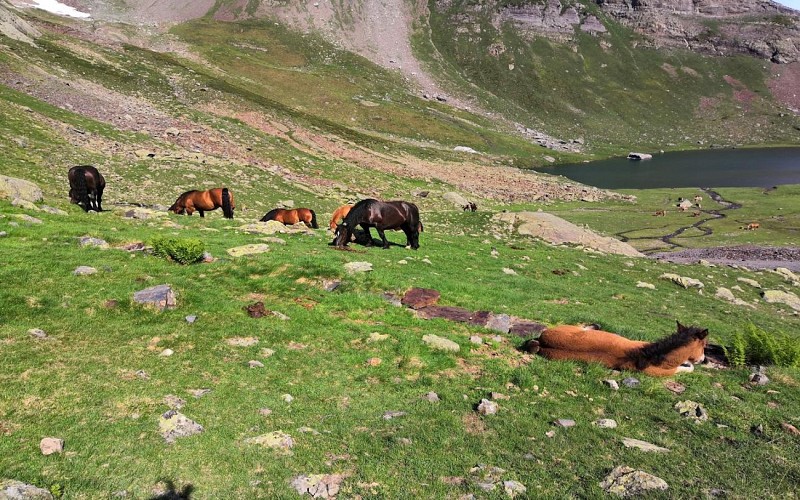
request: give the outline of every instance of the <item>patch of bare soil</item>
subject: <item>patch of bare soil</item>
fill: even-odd
[[[687,249],[676,252],[669,252],[653,254],[650,257],[675,263],[693,264],[702,259],[716,265],[735,265],[742,266],[752,269],[774,269],[778,267],[783,267],[796,272],[800,271],[800,247],[793,246],[787,247],[779,247],[747,245],[739,246],[701,248],[695,249]]]
[[[772,65],[772,78],[769,80],[768,85],[775,99],[794,111],[796,113],[800,113],[800,62],[795,62],[790,64]]]

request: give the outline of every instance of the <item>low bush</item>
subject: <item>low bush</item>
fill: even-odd
[[[795,367],[800,367],[800,338],[780,332],[768,332],[750,323],[746,329],[735,333],[730,347],[725,348],[726,356],[732,366],[741,367],[749,364],[772,365]]]
[[[201,240],[194,238],[175,238],[157,237],[152,240],[152,246],[154,255],[170,259],[181,264],[189,264],[198,262],[202,260],[205,249],[204,244]]]

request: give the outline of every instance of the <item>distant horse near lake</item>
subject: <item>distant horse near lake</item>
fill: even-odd
[[[200,217],[204,217],[204,212],[222,208],[223,216],[229,219],[233,219],[234,215],[235,203],[233,193],[227,188],[215,188],[205,191],[192,190],[181,194],[172,206],[167,210],[179,214],[186,214],[190,216],[196,211],[200,213]]]
[[[686,327],[677,322],[677,332],[656,342],[647,342],[630,340],[615,334],[582,326],[564,325],[545,330],[537,340],[530,340],[525,349],[533,353],[538,352],[546,358],[556,360],[575,360],[600,363],[612,369],[623,370],[638,370],[654,376],[669,376],[681,372],[694,371],[693,363],[702,362],[705,358],[704,350],[707,344],[708,330],[692,326]]]
[[[77,204],[83,208],[86,212],[93,210],[98,212],[102,212],[102,196],[106,183],[104,178],[94,166],[88,165],[83,166],[75,166],[69,169],[68,174],[68,179],[70,187],[69,195],[71,203]]]
[[[339,223],[339,221],[345,218],[353,207],[353,205],[346,204],[339,207],[335,210],[330,220],[329,225],[331,230],[335,231]]]
[[[403,201],[396,201],[384,202],[373,199],[364,199],[355,204],[343,221],[336,229],[333,245],[343,249],[348,243],[357,225],[361,226],[365,231],[368,238],[368,245],[372,243],[370,228],[375,226],[382,241],[384,250],[389,248],[389,243],[384,233],[387,229],[402,230],[407,238],[407,245],[416,250],[419,246],[419,233],[423,230],[418,208],[415,204]]]
[[[283,223],[285,225],[293,225],[302,222],[307,226],[314,229],[318,229],[318,225],[315,212],[310,208],[284,209],[277,208],[270,211],[263,217],[259,220],[262,222],[273,220]]]

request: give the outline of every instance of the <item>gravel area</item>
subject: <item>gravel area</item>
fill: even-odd
[[[741,246],[716,247],[693,249],[687,249],[675,252],[664,252],[649,255],[650,257],[676,263],[696,263],[701,259],[717,265],[738,265],[753,269],[774,269],[778,267],[783,267],[796,272],[800,272],[800,246],[779,247],[748,245]]]

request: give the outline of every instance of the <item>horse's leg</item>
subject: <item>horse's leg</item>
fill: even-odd
[[[96,198],[97,206],[97,210],[98,212],[102,212],[103,210],[101,205],[102,201],[103,188],[99,188],[97,191],[97,200]]]
[[[199,214],[201,218],[204,218],[204,211],[200,209],[198,209]]]
[[[388,249],[389,247],[389,243],[385,236],[384,230],[377,228],[376,229],[382,241],[382,248],[384,249]]]
[[[365,234],[366,232],[367,239],[366,246],[372,246],[373,242],[369,225],[362,225],[362,229],[363,227]]]

